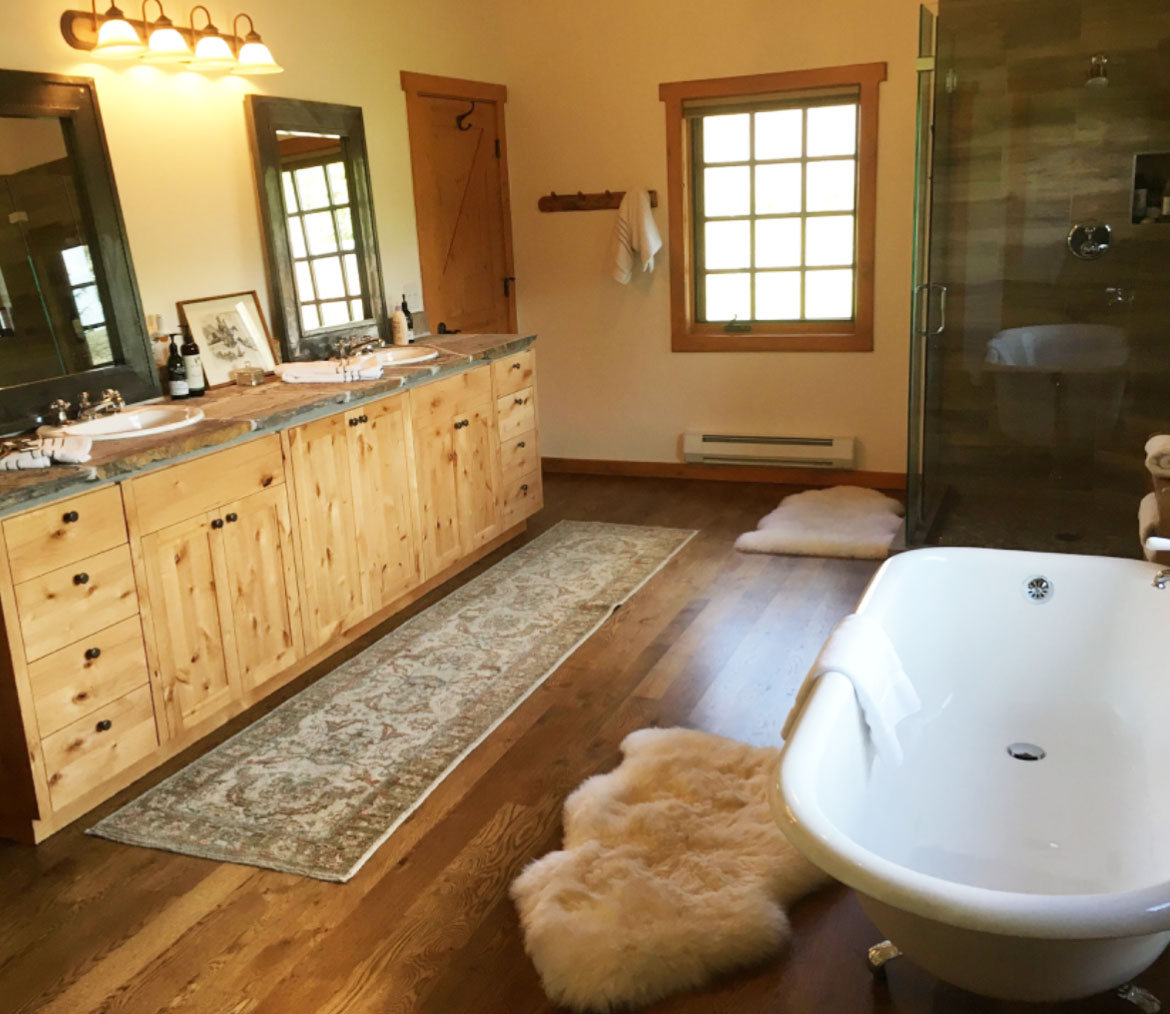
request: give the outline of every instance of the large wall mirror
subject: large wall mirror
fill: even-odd
[[[152,358],[94,88],[90,79],[0,70],[0,433],[17,431],[48,418],[48,405],[58,397],[76,403],[81,392],[117,388],[128,402],[145,400],[161,393]]]
[[[372,334],[390,337],[376,239],[362,111],[355,107],[249,95],[247,108],[268,264],[268,274],[275,326],[286,359],[325,358],[334,353],[340,340]]]

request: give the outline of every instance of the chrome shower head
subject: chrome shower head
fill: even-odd
[[[1092,56],[1089,76],[1086,82],[1086,87],[1107,87],[1109,83],[1107,66],[1108,58],[1104,53]]]

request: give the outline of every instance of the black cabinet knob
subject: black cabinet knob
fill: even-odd
[[[526,447],[526,442],[524,441],[519,441],[517,447],[522,448]]]
[[[351,417],[347,422],[350,427],[356,427],[359,423],[359,417]]]
[[[221,519],[214,519],[211,523],[211,527],[216,530],[223,528],[225,522]]]
[[[238,521],[238,514],[234,512],[226,514],[225,518],[226,522],[230,523],[234,523]]]
[[[520,488],[521,492],[526,492],[529,488],[528,484],[522,484]]]
[[[98,647],[91,647],[85,651],[84,656],[87,660],[95,660],[101,656],[101,649]]]
[[[518,362],[512,364],[511,369],[516,370],[522,369],[521,368],[521,364]]]
[[[359,421],[364,424],[368,422],[368,415],[364,414],[358,417]]]
[[[520,398],[515,398],[513,402],[517,405],[523,405],[526,399]]]
[[[79,521],[79,513],[74,509],[63,514],[62,522],[69,523],[73,523]]]
[[[102,732],[109,731],[112,727],[112,721],[108,719],[104,719],[96,723],[96,732]]]
[[[73,583],[76,585],[86,585],[89,581],[89,575],[82,571],[81,573],[75,574],[73,578]]]

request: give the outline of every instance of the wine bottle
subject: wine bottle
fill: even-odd
[[[188,325],[182,324],[183,340],[180,350],[186,374],[189,396],[194,397],[200,397],[205,393],[206,385],[205,377],[201,362],[200,350],[193,337]]]
[[[172,400],[185,399],[190,396],[186,369],[183,358],[176,344],[177,334],[171,334],[169,355],[167,363],[168,392]]]
[[[406,322],[407,334],[408,342],[413,342],[415,339],[414,322],[413,316],[408,306],[405,294],[402,295],[401,306]]]

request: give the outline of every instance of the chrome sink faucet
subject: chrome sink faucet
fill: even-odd
[[[338,344],[338,354],[342,359],[370,352],[376,349],[384,347],[380,337],[372,335],[362,338],[342,338]]]
[[[122,395],[115,389],[105,389],[97,402],[90,402],[88,392],[83,392],[80,398],[78,417],[78,421],[87,421],[101,416],[115,414],[122,411],[125,403]]]

